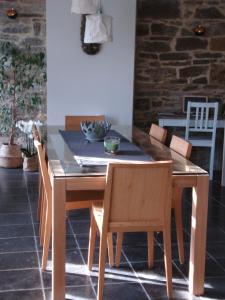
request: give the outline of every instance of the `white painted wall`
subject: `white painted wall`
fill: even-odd
[[[108,43],[103,45],[101,51],[96,55],[91,56],[84,53],[80,46],[80,15],[70,13],[71,0],[47,0],[47,71],[48,77],[47,86],[48,90],[47,103],[47,108],[48,124],[53,125],[64,124],[64,116],[67,114],[103,114],[115,124],[128,125],[132,124],[133,104],[134,54],[135,50],[136,0],[102,0],[103,8],[105,13],[113,16],[113,42]]]

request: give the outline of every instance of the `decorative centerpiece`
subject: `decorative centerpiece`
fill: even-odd
[[[105,152],[111,154],[115,154],[119,151],[120,139],[119,137],[113,136],[109,136],[104,138],[104,146]]]
[[[86,139],[92,142],[93,141],[102,141],[106,135],[109,131],[111,127],[111,123],[107,121],[94,121],[92,122],[88,121],[84,121],[80,123],[82,131],[86,137]]]

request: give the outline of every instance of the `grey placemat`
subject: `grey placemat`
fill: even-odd
[[[86,166],[95,165],[105,165],[109,162],[114,161],[148,161],[152,160],[150,156],[146,155],[142,150],[128,140],[117,132],[111,129],[107,135],[108,136],[117,136],[121,138],[120,148],[118,154],[112,155],[105,153],[103,141],[95,142],[89,142],[81,131],[67,131],[59,130],[59,131],[63,138],[65,142],[73,154],[78,163],[83,166],[88,165]]]

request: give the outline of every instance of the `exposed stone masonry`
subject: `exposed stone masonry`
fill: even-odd
[[[151,122],[157,121],[157,112],[166,112],[182,111],[182,99],[184,95],[205,95],[212,99],[220,99],[221,103],[225,103],[225,0],[220,0],[138,0],[137,17],[136,58],[135,93],[134,108],[134,123],[138,126],[144,129],[148,129]],[[205,27],[205,34],[198,36],[192,31],[199,23]]]
[[[45,0],[12,0],[8,1],[0,0],[0,41],[8,41],[14,43],[20,47],[24,47],[25,45],[29,45],[33,51],[41,51],[46,52],[46,4]],[[16,18],[12,19],[8,18],[6,14],[7,10],[12,7],[15,8],[18,14]],[[43,101],[41,107],[37,107],[37,114],[40,112],[46,115],[46,96],[44,96]],[[29,119],[31,116],[24,116],[25,119]]]

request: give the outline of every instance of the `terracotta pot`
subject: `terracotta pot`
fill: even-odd
[[[9,168],[16,168],[21,167],[22,163],[22,153],[19,145],[13,144],[15,145],[3,144],[2,145],[0,149],[0,167]]]
[[[24,157],[23,165],[23,169],[24,171],[33,172],[38,170],[38,162],[37,155],[30,157]]]

